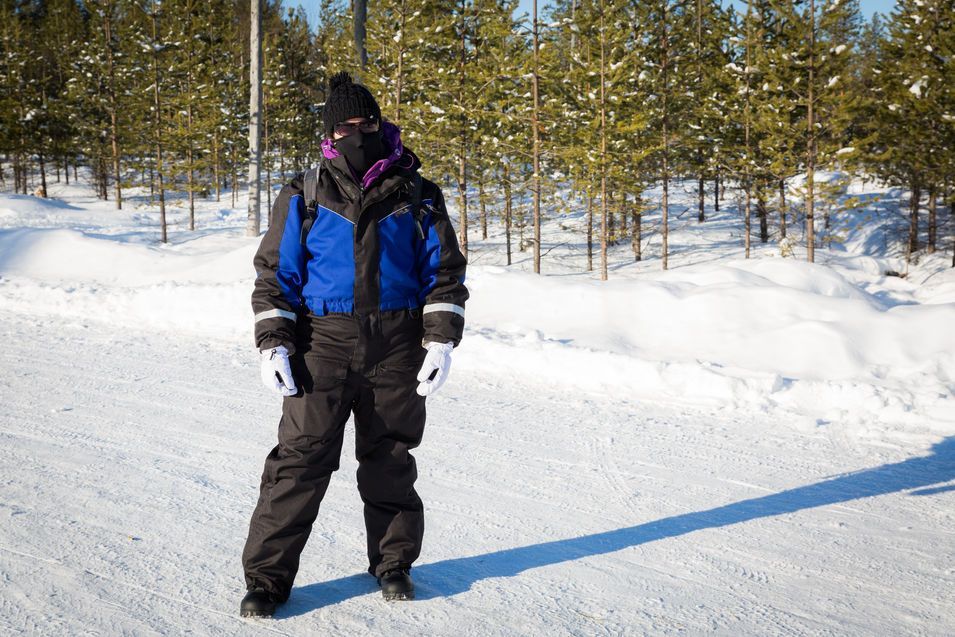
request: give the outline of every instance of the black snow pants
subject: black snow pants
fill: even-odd
[[[415,461],[409,451],[420,444],[425,423],[425,398],[416,395],[416,376],[426,353],[422,346],[423,327],[419,309],[376,312],[365,316],[336,314],[300,319],[297,329],[297,350],[290,361],[299,393],[284,399],[277,444],[266,458],[258,502],[253,514],[243,556],[246,586],[260,585],[284,599],[289,596],[302,554],[332,474],[339,466],[346,422],[352,412],[355,418],[358,487],[364,508],[370,574],[378,576],[395,567],[410,567],[420,554],[424,524],[422,503],[413,486],[417,476]]]

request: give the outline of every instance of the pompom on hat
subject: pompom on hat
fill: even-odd
[[[379,105],[368,89],[362,85],[353,83],[352,79],[348,72],[342,71],[332,76],[329,81],[327,97],[322,113],[323,117],[324,130],[326,137],[331,138],[336,124],[357,117],[364,117],[371,120],[381,121],[381,113]]]

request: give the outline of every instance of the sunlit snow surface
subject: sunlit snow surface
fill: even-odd
[[[594,635],[643,634],[952,634],[955,618],[950,598],[955,582],[955,283],[949,235],[939,242],[948,250],[906,268],[898,192],[855,180],[846,193],[869,201],[862,210],[832,216],[833,246],[817,250],[816,265],[781,256],[776,236],[745,259],[733,190],[705,223],[697,224],[693,184],[673,186],[670,271],[660,270],[659,210],[644,217],[644,262],[635,265],[625,242],[612,249],[609,283],[587,272],[583,208],[547,209],[543,237],[545,278],[533,275],[530,251],[515,252],[515,266],[504,267],[504,235],[495,219],[484,241],[476,218],[471,219],[468,325],[448,386],[429,401],[429,427],[418,453],[420,490],[428,511],[426,546],[417,568],[418,602],[385,605],[364,568],[364,533],[351,453],[345,453],[310,540],[292,599],[274,621],[243,621],[235,615],[243,587],[239,560],[265,454],[274,442],[280,402],[260,386],[251,337],[251,258],[258,240],[244,237],[244,202],[198,200],[197,232],[188,232],[183,200],[170,202],[170,244],[158,245],[158,212],[136,191],[122,212],[92,197],[88,186],[51,185],[52,201],[0,194],[0,405],[0,630],[5,634],[300,634]]]

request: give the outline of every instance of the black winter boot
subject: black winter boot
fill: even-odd
[[[384,599],[389,601],[402,600],[413,600],[415,596],[413,582],[410,576],[409,569],[403,568],[386,571],[378,580]]]
[[[240,617],[272,617],[277,607],[283,601],[273,594],[261,587],[256,586],[248,590],[240,605]]]

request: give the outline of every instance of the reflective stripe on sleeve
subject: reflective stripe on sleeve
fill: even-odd
[[[460,306],[448,303],[436,303],[425,305],[422,311],[423,314],[442,311],[452,312],[464,317],[464,308]]]
[[[254,318],[254,322],[258,322],[270,318],[279,318],[277,317],[286,318],[295,321],[297,320],[297,315],[293,312],[280,309],[274,309],[256,314]]]

